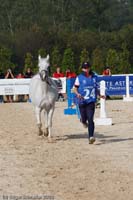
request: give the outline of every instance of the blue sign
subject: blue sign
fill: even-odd
[[[104,80],[105,82],[106,88],[105,93],[110,96],[113,95],[126,95],[126,75],[114,75],[110,76],[98,76],[98,84],[100,88],[100,81]],[[75,78],[70,78],[72,79],[67,79],[67,87],[68,103],[68,108],[64,110],[64,114],[73,114],[77,113],[77,110],[71,107],[74,102],[74,99],[75,95],[71,90],[74,84]],[[128,75],[129,79],[129,94],[133,94],[133,75]]]
[[[130,76],[129,74],[129,93],[132,94],[133,94],[133,76]]]
[[[106,89],[105,91],[106,95],[110,95],[108,96],[115,95],[126,95],[126,75],[114,75],[110,76],[98,76],[98,84],[100,88],[100,81],[104,80],[105,82]],[[68,108],[64,110],[64,114],[73,114],[77,113],[77,110],[72,108],[72,104],[74,103],[74,99],[75,95],[71,90],[74,84],[75,80],[75,78],[70,78],[72,79],[67,79],[67,88],[68,104]],[[133,75],[128,75],[129,79],[129,94],[133,94]]]
[[[103,80],[105,81],[106,87],[106,94],[109,95],[125,95],[126,93],[126,76],[98,76],[98,82],[102,81]]]
[[[104,80],[106,84],[106,93],[109,95],[126,95],[126,76],[124,75],[122,76],[98,76],[98,82],[101,82],[99,81]],[[129,93],[132,94],[133,94],[133,75],[129,75]]]

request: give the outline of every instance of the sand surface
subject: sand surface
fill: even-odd
[[[133,102],[124,102],[121,100],[107,100],[106,105],[107,117],[111,117],[114,125],[108,126],[95,126],[95,133],[97,140],[94,145],[88,145],[87,130],[83,128],[76,115],[63,115],[64,108],[67,108],[67,102],[57,102],[53,120],[53,134],[56,140],[56,143],[48,143],[46,139],[38,136],[37,133],[36,121],[34,113],[34,109],[31,103],[12,103],[0,104],[0,200],[5,199],[19,200],[20,199],[32,199],[36,200],[40,199],[63,200],[133,200]],[[99,108],[96,108],[95,118],[99,117]]]

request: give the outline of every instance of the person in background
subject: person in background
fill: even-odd
[[[53,73],[53,77],[56,78],[60,78],[65,77],[64,73],[61,72],[61,68],[59,67],[57,67],[56,70],[57,71]]]
[[[34,74],[31,69],[32,68],[27,68],[27,69],[24,75],[24,78],[31,78],[35,75]],[[31,101],[29,99],[29,95],[28,94],[24,96],[25,101]]]
[[[88,62],[84,62],[82,65],[82,70],[81,74],[77,76],[74,85],[74,92],[76,95],[77,102],[79,109],[82,123],[85,128],[88,128],[88,134],[89,144],[93,144],[95,142],[94,131],[95,126],[94,125],[94,121],[95,105],[97,98],[97,96],[99,93],[97,81],[97,76],[92,72],[90,63]],[[105,97],[101,96],[102,97],[104,98]]]
[[[106,66],[103,71],[102,75],[105,76],[111,76],[111,71],[109,67],[107,66]],[[111,99],[111,98],[107,93],[106,95],[106,99]]]
[[[60,69],[62,68],[58,67],[56,68],[56,72],[53,73],[53,78],[59,79],[58,83],[56,80],[57,86],[59,90],[62,89],[62,83],[60,79],[61,78],[65,77],[64,73],[60,71],[62,70]],[[64,101],[66,97],[66,95],[64,92],[63,95],[60,91],[58,97],[59,102],[60,101]]]
[[[21,72],[15,77],[18,78],[24,78],[23,72],[22,74]]]
[[[5,77],[4,72],[3,74],[2,70],[0,70],[0,79],[4,79]],[[0,102],[3,102],[3,97],[4,96],[0,95]]]
[[[5,75],[5,79],[14,79],[14,77],[13,73],[11,69],[8,69]],[[13,102],[13,95],[5,95],[4,97],[4,101],[7,102]]]
[[[23,102],[24,100],[24,95],[16,95],[16,100],[19,102]],[[17,79],[21,79],[25,77],[24,76],[22,72],[20,72],[16,77]]]
[[[111,76],[111,71],[109,67],[105,67],[103,71],[102,75],[107,76]]]
[[[66,78],[75,78],[76,76],[76,75],[73,71],[72,73],[69,67],[66,71]]]
[[[34,74],[31,69],[32,68],[27,68],[26,72],[25,73],[24,78],[32,78]]]
[[[14,76],[11,69],[8,69],[5,75],[5,79],[13,79],[14,77]]]
[[[67,79],[76,78],[76,74],[74,72],[73,73],[69,67],[66,71],[66,77]],[[68,88],[69,87],[66,87],[66,91]],[[68,91],[65,93],[68,94]],[[67,95],[66,96],[67,98]]]

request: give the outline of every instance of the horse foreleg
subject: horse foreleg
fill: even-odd
[[[45,110],[44,113],[45,127],[45,129],[44,136],[48,136],[48,138],[51,138],[52,132],[52,120],[54,109],[55,108],[52,108],[48,111]]]
[[[39,107],[35,107],[35,111],[37,122],[38,130],[38,134],[39,136],[43,135],[43,132],[41,128],[42,128],[41,117],[41,109]]]
[[[47,137],[48,137],[49,133],[48,128],[48,114],[46,110],[44,110],[44,117],[45,125],[44,136]]]
[[[52,136],[52,121],[54,109],[54,107],[52,107],[49,112],[48,115],[48,130],[49,134],[48,137],[51,138]]]

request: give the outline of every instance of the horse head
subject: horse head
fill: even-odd
[[[39,54],[38,59],[39,63],[38,61],[39,73],[42,81],[47,81],[48,79],[48,69],[50,65],[49,60],[49,56],[48,54],[46,58],[42,58]]]

